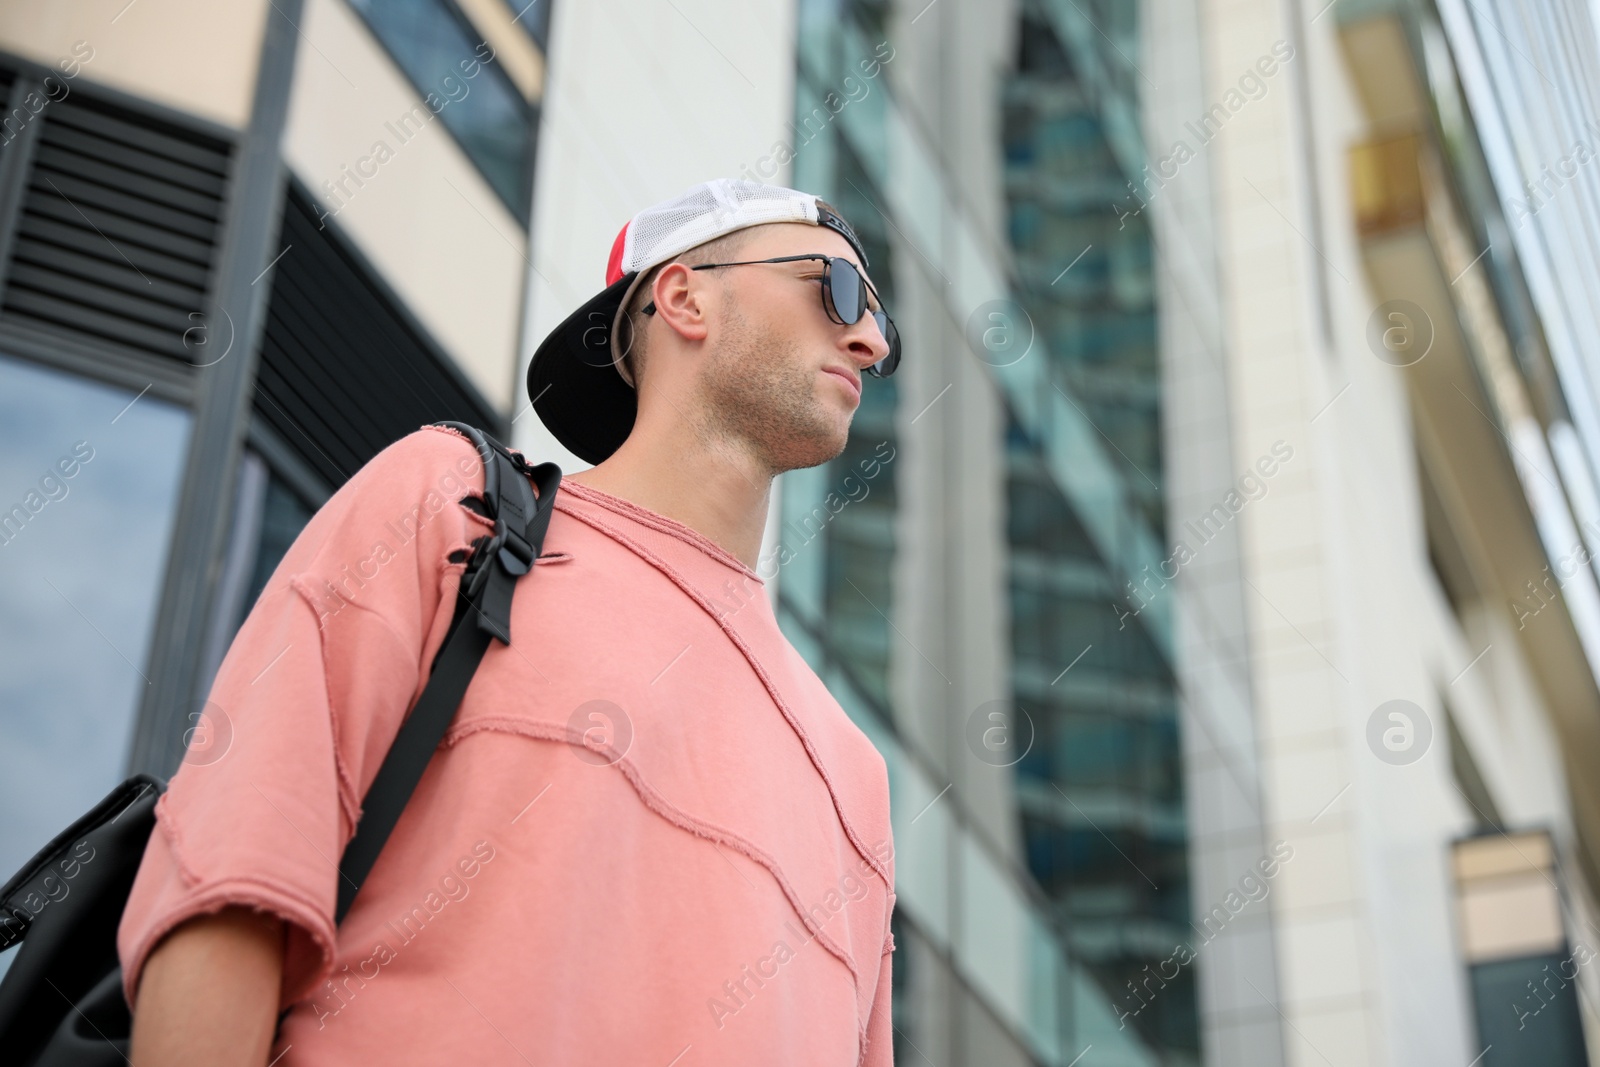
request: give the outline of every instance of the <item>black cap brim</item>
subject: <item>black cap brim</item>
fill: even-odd
[[[610,339],[617,312],[635,275],[628,274],[580,307],[547,336],[533,355],[527,374],[528,395],[539,418],[562,445],[585,462],[597,465],[612,454],[630,434],[637,415],[637,396],[614,365]]]

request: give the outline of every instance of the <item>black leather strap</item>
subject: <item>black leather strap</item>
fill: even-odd
[[[362,817],[341,859],[336,923],[342,922],[449,726],[492,638],[510,644],[510,606],[517,579],[528,572],[542,550],[562,472],[553,462],[530,467],[476,428],[459,423],[440,423],[464,433],[477,447],[485,474],[485,502],[496,523],[494,535],[477,543],[464,571],[456,616],[433,666],[429,681],[400,729],[364,801]],[[530,476],[538,485],[537,499],[529,482]]]

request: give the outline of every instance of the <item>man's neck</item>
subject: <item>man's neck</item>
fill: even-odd
[[[668,431],[676,440],[652,440],[636,431],[613,455],[595,467],[567,476],[567,480],[593,487],[680,522],[708,538],[755,571],[768,512],[772,478],[754,458],[726,444],[708,442],[704,437]]]

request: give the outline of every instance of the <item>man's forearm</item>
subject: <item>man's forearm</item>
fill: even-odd
[[[133,1025],[131,1057],[133,1067],[176,1067],[181,1064],[219,1067],[264,1067],[275,1029],[284,957],[285,934],[282,920],[244,907],[229,907],[216,914],[197,917],[179,926],[160,942],[146,962],[137,991]]]

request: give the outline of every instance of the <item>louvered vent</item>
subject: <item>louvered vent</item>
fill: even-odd
[[[255,411],[334,488],[384,447],[429,422],[450,419],[471,422],[499,436],[504,422],[480,397],[428,335],[415,323],[329,221],[321,229],[309,195],[296,179],[291,181],[286,200],[259,369]]]
[[[185,346],[185,334],[201,321],[227,181],[228,144],[91,98],[80,90],[65,100],[49,104],[35,121],[42,121],[0,312],[0,324],[22,324],[144,352],[194,361],[198,348]]]

